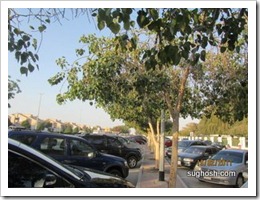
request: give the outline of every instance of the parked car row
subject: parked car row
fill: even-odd
[[[178,142],[178,165],[181,166],[187,167],[193,170],[201,175],[195,177],[200,181],[226,185],[230,185],[238,187],[246,187],[246,185],[242,185],[247,181],[247,173],[248,167],[247,163],[248,159],[248,151],[239,149],[225,149],[225,146],[219,143],[214,143],[206,141],[194,140],[183,140]],[[166,156],[171,158],[171,147],[166,149]]]
[[[59,187],[66,188],[64,187],[73,188],[106,188],[110,187],[115,188],[133,188],[134,186],[130,182],[118,177],[111,175],[107,173],[103,173],[99,171],[93,170],[86,168],[63,164],[44,154],[18,141],[8,138],[8,188],[48,188]]]
[[[117,177],[117,180],[123,179],[127,177],[129,173],[129,168],[134,168],[142,158],[142,154],[139,143],[131,141],[127,138],[119,136],[113,135],[84,134],[75,136],[76,135],[59,134],[57,133],[41,132],[26,130],[10,130],[8,134],[9,140],[13,139],[31,147],[32,148],[40,152],[44,155],[49,156],[62,164],[66,168],[71,168],[76,171],[80,169],[84,171],[88,170],[88,174],[100,173],[100,177],[106,176]],[[55,183],[53,186],[56,187]]]
[[[9,131],[9,138],[15,139],[32,147],[44,153],[65,164],[75,165],[76,166],[85,167],[105,172],[124,178],[128,177],[129,169],[126,160],[122,158],[100,152],[94,146],[89,143],[84,139],[80,137],[66,134],[50,133],[46,132],[24,131]]]

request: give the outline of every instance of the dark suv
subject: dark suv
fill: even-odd
[[[129,171],[126,160],[119,157],[101,153],[84,139],[80,137],[71,135],[62,134],[45,132],[23,131],[9,131],[9,138],[17,140],[34,148],[48,155],[61,162],[66,164],[78,166],[85,167],[106,172],[124,178],[128,177]]]
[[[137,164],[142,158],[142,154],[140,149],[138,148],[130,148],[126,146],[116,137],[108,135],[102,134],[104,135],[98,134],[87,134],[81,137],[85,138],[89,143],[90,143],[96,147],[99,151],[117,156],[119,156],[127,160],[127,161],[129,168],[135,168]]]

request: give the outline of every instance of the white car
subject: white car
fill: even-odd
[[[206,161],[200,162],[195,166],[194,170],[194,174],[196,174],[196,178],[201,181],[225,185],[232,185],[237,187],[241,187],[244,183],[245,182],[245,178],[243,176],[243,172],[247,172],[248,168],[247,162],[248,160],[248,152],[247,150],[235,149],[226,149],[220,151],[212,157]]]

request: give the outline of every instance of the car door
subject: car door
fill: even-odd
[[[33,161],[25,156],[24,156],[19,153],[18,153],[10,151],[8,153],[8,187],[11,188],[30,188],[37,187],[35,188],[52,187],[74,187],[70,182],[65,180],[64,177],[59,176],[57,173],[53,173],[53,171],[35,161]],[[52,181],[53,178],[56,181]]]
[[[107,137],[107,149],[106,149],[108,154],[109,154],[121,157],[123,156],[122,153],[122,145],[116,138],[112,137]]]
[[[62,162],[67,158],[68,151],[66,143],[67,142],[65,138],[64,137],[60,137],[49,135],[51,136],[45,135],[47,136],[41,136],[38,141],[35,145],[35,147],[45,154],[50,156],[59,161]]]
[[[64,163],[78,166],[90,168],[95,169],[102,170],[102,163],[99,163],[98,157],[97,159],[96,156],[96,151],[91,145],[86,142],[82,140],[74,139],[71,138],[67,140],[68,150],[68,157],[67,155],[66,160],[63,161]]]

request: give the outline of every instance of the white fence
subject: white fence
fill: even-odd
[[[219,142],[226,145],[230,146],[231,148],[246,149],[248,148],[247,141],[245,137],[241,137],[223,136],[219,137],[215,136],[201,137],[191,137],[179,136],[179,140],[187,139],[192,140],[209,140],[213,142]],[[171,136],[166,136],[171,139],[173,137]]]

